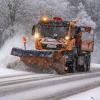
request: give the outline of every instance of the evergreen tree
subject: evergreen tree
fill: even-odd
[[[88,15],[83,4],[81,3],[80,2],[78,7],[79,11],[77,15],[78,25],[83,26],[91,26],[93,28],[97,27],[96,26],[95,22],[90,18],[92,17]]]

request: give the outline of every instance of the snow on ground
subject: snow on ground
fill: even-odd
[[[0,76],[5,76],[16,75],[27,74],[29,72],[19,71],[18,71],[10,69],[4,68],[0,68]]]
[[[75,88],[80,88],[87,85],[94,83],[96,81],[100,80],[99,76],[98,78],[86,79],[73,82],[73,81],[66,84],[66,83],[59,84],[53,85],[53,84],[49,86],[39,88],[35,89],[31,90],[33,89],[27,91],[23,91],[18,93],[8,95],[1,97],[0,96],[0,100],[7,100],[5,99],[12,100],[35,100],[39,99],[40,100],[42,98],[48,97],[52,98],[52,95],[56,95],[64,91],[65,90],[69,90],[67,91],[66,91],[66,95],[69,91],[70,90],[76,91],[75,90],[77,89]],[[93,89],[93,94],[90,94],[90,99],[89,99],[86,97],[88,99],[86,99],[83,97],[87,95],[85,94],[84,96],[82,93],[82,98],[80,99],[74,99],[76,98],[70,99],[64,99],[66,100],[94,100],[92,99],[91,98],[91,97],[98,98],[99,98],[99,99],[93,99],[96,100],[100,100],[100,94],[99,90],[100,92],[100,87],[98,90],[98,93],[96,89],[95,92]],[[43,83],[43,80],[39,80],[41,81],[35,82],[31,85],[35,86],[33,85],[37,84],[41,84],[38,82],[42,81]],[[50,100],[52,99],[47,99]],[[23,83],[22,85],[24,85]]]
[[[61,99],[64,100],[100,100],[100,87],[90,90],[87,91],[82,93],[71,96],[67,98]]]
[[[11,69],[6,68],[4,67],[0,67],[0,76],[4,75],[2,76],[12,75],[21,74],[28,73],[30,72],[25,72],[25,70],[23,71],[16,70],[18,71]],[[95,63],[91,64],[91,67],[94,68],[100,69],[100,64],[93,64]],[[20,65],[20,67],[21,67],[21,66]]]
[[[91,68],[100,68],[100,64],[98,64],[92,63],[91,66]]]

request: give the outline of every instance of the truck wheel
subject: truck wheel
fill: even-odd
[[[82,70],[83,68],[82,72],[86,72],[87,66],[87,62],[85,54],[84,56],[84,62],[83,66]]]
[[[72,71],[73,73],[77,71],[76,69],[77,67],[77,58],[74,57],[73,62],[73,66]]]
[[[76,70],[77,66],[77,58],[74,57],[72,63],[71,67],[69,67],[70,69],[69,68],[70,71],[68,72],[73,73],[77,72],[77,68]]]
[[[89,72],[90,70],[90,66],[91,58],[91,54],[89,52],[86,56],[86,61],[87,67],[86,68],[86,72]]]
[[[80,72],[85,72],[87,67],[85,54],[80,54],[82,55],[78,56],[78,65],[77,63],[78,67],[77,65],[77,71]]]
[[[84,61],[83,68],[83,72],[87,72],[90,71],[90,54],[88,53],[84,55]]]

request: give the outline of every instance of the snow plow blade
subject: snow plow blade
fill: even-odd
[[[38,57],[36,56],[41,57],[49,57],[49,58],[53,57],[53,53],[55,52],[51,51],[46,51],[32,50],[25,50],[17,48],[13,48],[11,52],[11,56],[12,55],[20,57],[25,57],[30,56],[30,57],[34,56]]]
[[[59,74],[65,74],[65,58],[61,55],[63,54],[57,51],[53,51],[47,50],[49,51],[41,50],[43,51],[37,50],[25,50],[17,48],[13,48],[11,52],[11,56],[12,55],[20,57],[20,60],[25,64],[31,68],[35,69],[37,73],[38,72],[40,71],[38,70],[45,72],[45,71],[48,72],[48,70],[53,70],[54,72],[54,70]]]

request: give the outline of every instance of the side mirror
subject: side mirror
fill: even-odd
[[[92,28],[90,27],[85,27],[85,32],[87,32],[91,33]]]
[[[33,25],[32,30],[32,35],[34,35],[35,31],[35,25]]]

